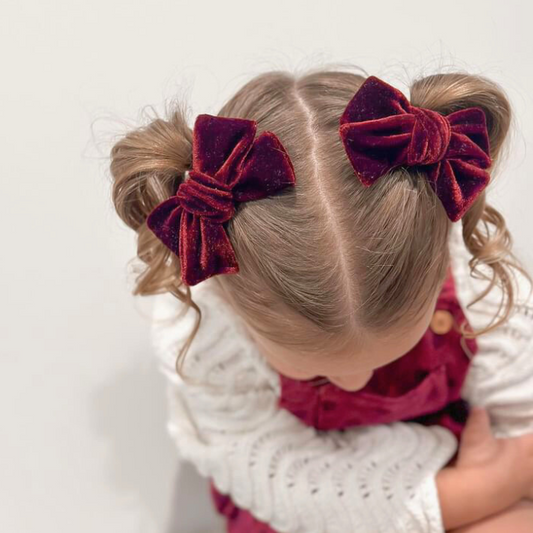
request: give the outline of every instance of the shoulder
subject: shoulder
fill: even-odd
[[[204,384],[218,386],[227,391],[233,389],[249,390],[259,386],[268,386],[279,392],[279,376],[267,363],[258,350],[243,324],[241,319],[215,289],[213,280],[207,279],[197,285],[191,287],[191,296],[201,313],[198,329],[185,355],[183,370],[186,376]],[[167,293],[155,296],[153,307],[151,329],[151,337],[156,356],[163,370],[175,381],[181,381],[175,370],[175,362],[180,350],[189,338],[197,324],[198,314],[195,309],[183,303],[171,294]]]

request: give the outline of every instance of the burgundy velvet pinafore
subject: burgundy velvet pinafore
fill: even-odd
[[[396,421],[412,421],[427,425],[440,425],[450,429],[459,440],[469,412],[469,407],[466,401],[460,398],[460,393],[471,359],[479,349],[475,339],[464,339],[468,352],[462,347],[459,326],[464,322],[468,323],[456,295],[454,279],[450,267],[437,302],[434,315],[430,325],[422,338],[407,354],[387,365],[375,370],[371,379],[362,389],[353,392],[345,391],[320,377],[309,380],[297,380],[280,375],[281,392],[278,406],[289,411],[308,425],[321,430],[338,430],[360,425],[384,424]],[[217,511],[226,517],[228,533],[277,533],[270,526],[257,520],[248,511],[235,506],[230,497],[219,493],[212,482],[209,488]]]

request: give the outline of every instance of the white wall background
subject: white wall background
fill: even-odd
[[[533,182],[532,176],[533,102],[531,3],[520,0],[365,2],[331,1],[208,2],[152,1],[4,0],[0,7],[0,99],[1,259],[0,531],[14,533],[137,533],[197,531],[214,517],[204,485],[186,468],[180,471],[173,445],[166,433],[163,380],[155,370],[148,334],[149,300],[131,297],[132,275],[128,262],[135,254],[134,234],[120,223],[110,203],[107,153],[114,136],[138,122],[142,108],[150,104],[161,112],[165,101],[176,95],[186,97],[195,113],[213,113],[242,83],[268,68],[303,68],[326,62],[353,63],[401,88],[407,78],[453,66],[491,77],[506,88],[518,117],[511,156],[492,194],[492,201],[506,214],[521,258],[533,269],[531,242]]]

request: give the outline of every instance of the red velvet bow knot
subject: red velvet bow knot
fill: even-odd
[[[407,151],[407,165],[411,166],[420,165],[428,165],[436,163],[444,158],[451,138],[451,127],[448,121],[445,117],[434,111],[422,108],[411,107],[411,112],[414,117],[414,122],[410,142]]]
[[[180,202],[180,206],[186,211],[191,214],[207,218],[213,222],[223,223],[231,219],[235,212],[235,205],[233,195],[229,187],[204,173],[195,171],[188,171],[189,178],[181,184],[176,195]]]
[[[176,194],[158,204],[147,217],[147,226],[172,252],[179,256],[183,281],[189,285],[194,285],[216,274],[237,273],[239,268],[235,254],[223,224],[235,215],[235,203],[265,198],[295,183],[295,175],[292,163],[282,144],[274,133],[265,131],[254,140],[257,125],[255,121],[202,114],[197,117],[193,130],[192,165],[188,178],[179,185]]]
[[[430,109],[413,106],[400,91],[374,76],[370,76],[364,82],[346,107],[340,119],[339,133],[348,157],[358,179],[367,187],[392,169],[399,166],[421,166],[432,188],[442,203],[449,218],[454,222],[460,219],[490,181],[490,175],[485,169],[491,166],[488,131],[484,111],[478,107],[471,107],[457,111],[445,116]]]

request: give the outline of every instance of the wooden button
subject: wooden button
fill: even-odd
[[[430,323],[430,327],[434,333],[441,335],[448,333],[453,327],[454,319],[453,315],[447,310],[440,309],[435,311],[435,312]]]

